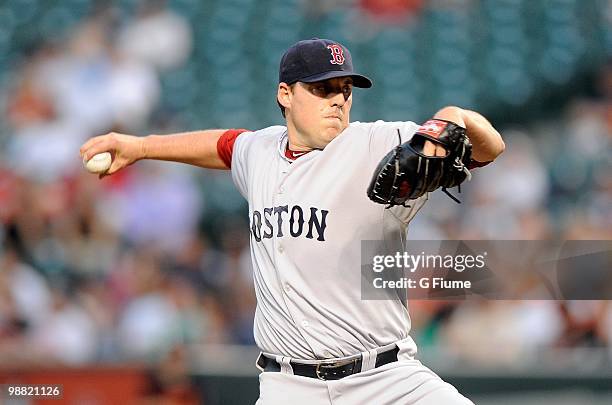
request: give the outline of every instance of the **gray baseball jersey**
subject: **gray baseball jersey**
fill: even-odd
[[[398,128],[405,143],[420,126],[412,122],[378,122],[371,123],[354,122],[322,150],[314,150],[291,162],[285,155],[287,135],[285,126],[273,126],[251,133],[242,133],[236,138],[232,155],[232,177],[239,190],[249,203],[250,243],[257,300],[254,328],[255,340],[262,351],[300,359],[317,359],[347,356],[370,350],[409,337],[410,319],[404,300],[361,300],[361,240],[399,240],[405,237],[408,223],[425,202],[427,195],[412,203],[411,208],[397,207],[388,209],[367,199],[366,191],[373,172],[381,158],[398,144]]]

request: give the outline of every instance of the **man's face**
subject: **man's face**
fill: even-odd
[[[322,149],[345,129],[349,124],[349,118],[352,101],[352,77],[340,77],[319,82],[309,83],[298,82],[288,90],[287,98],[289,102],[286,106],[288,126],[293,125],[300,136],[303,146],[316,149]]]

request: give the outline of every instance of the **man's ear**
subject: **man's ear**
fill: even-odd
[[[283,82],[282,82],[278,84],[277,96],[277,100],[280,105],[285,108],[286,108],[290,107],[291,101],[291,92],[292,90],[289,85]]]

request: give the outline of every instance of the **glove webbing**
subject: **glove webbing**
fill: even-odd
[[[472,176],[469,170],[463,162],[463,158],[465,154],[465,142],[462,142],[461,145],[462,150],[460,156],[455,157],[455,161],[452,167],[458,171],[463,171],[466,175],[466,181],[470,181]],[[460,204],[462,202],[451,194],[445,186],[440,189],[449,197],[454,201]],[[457,185],[458,193],[461,193],[461,183]]]

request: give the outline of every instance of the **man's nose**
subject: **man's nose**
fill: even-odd
[[[346,100],[344,93],[340,92],[335,92],[331,97],[332,106],[336,106],[341,107],[345,104]]]

